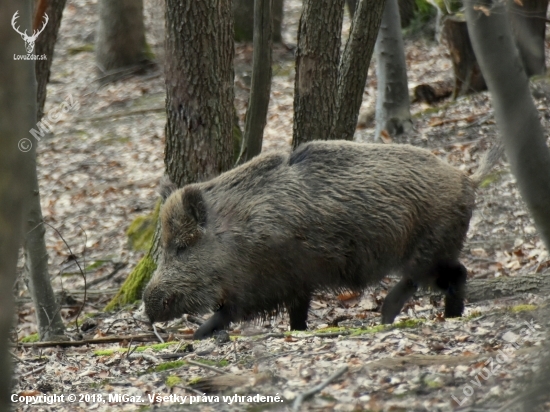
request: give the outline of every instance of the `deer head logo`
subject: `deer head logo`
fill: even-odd
[[[16,21],[18,17],[18,12],[17,10],[13,17],[11,22],[14,30],[21,35],[22,38],[25,42],[25,46],[28,54],[32,53],[35,45],[35,42],[38,36],[45,28],[49,20],[48,14],[44,14],[44,22],[42,27],[40,30],[34,31],[32,36],[28,36],[26,32],[21,32],[17,26],[16,28]]]

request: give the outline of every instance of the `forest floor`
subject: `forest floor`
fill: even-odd
[[[425,296],[412,299],[392,327],[380,327],[379,308],[393,278],[366,290],[364,294],[316,295],[310,312],[308,332],[289,334],[286,313],[267,322],[234,324],[229,339],[192,342],[189,333],[198,326],[184,319],[164,326],[172,342],[164,345],[140,342],[138,335],[150,334],[150,327],[132,319],[132,307],[111,314],[101,311],[145,252],[131,249],[126,232],[133,219],[152,212],[158,197],[156,190],[164,169],[164,80],[161,69],[106,85],[98,83],[93,50],[97,0],[69,0],[64,14],[52,69],[45,114],[67,101],[72,109],[52,125],[54,134],[38,144],[38,167],[44,220],[59,231],[47,229],[47,244],[53,285],[63,302],[62,314],[72,339],[121,337],[120,342],[70,347],[37,347],[21,343],[12,351],[17,359],[13,392],[23,396],[76,394],[76,402],[33,405],[16,404],[17,410],[132,410],[144,407],[176,408],[175,398],[150,401],[148,396],[181,396],[197,410],[289,410],[294,400],[338,371],[342,373],[302,404],[302,410],[360,410],[385,411],[510,410],[505,406],[521,383],[529,383],[541,357],[541,347],[548,325],[541,309],[547,304],[545,298],[532,293],[468,304],[463,319],[443,320],[440,296]],[[479,189],[476,208],[461,258],[471,279],[514,277],[549,271],[550,260],[530,218],[506,162],[502,160],[488,185]],[[468,174],[474,172],[483,153],[496,141],[497,132],[488,93],[482,93],[431,106],[413,103],[414,131],[399,141],[426,148]],[[293,55],[301,2],[286,0],[283,31],[285,46],[275,46],[273,83],[263,151],[291,149],[294,72]],[[405,39],[410,87],[452,79],[452,70],[448,51],[426,35],[418,34]],[[237,44],[235,62],[236,105],[242,123],[246,109],[252,52],[251,44]],[[376,74],[371,64],[356,136],[357,141],[372,141],[374,127],[372,116],[376,93]],[[34,309],[23,281],[16,284],[18,304],[16,336],[18,342],[36,332]],[[148,40],[159,53],[161,26],[158,0],[146,2]],[[547,131],[550,120],[550,88],[544,79],[532,87],[543,126]],[[87,288],[83,314],[76,318],[84,298],[84,283],[74,257],[86,268],[87,283],[100,280]],[[270,396],[281,402],[266,403],[258,398],[234,398],[238,396]],[[343,40],[349,30],[349,20],[346,16]]]

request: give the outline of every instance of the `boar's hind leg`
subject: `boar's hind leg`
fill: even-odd
[[[458,317],[462,315],[464,308],[465,289],[467,274],[466,268],[459,262],[455,262],[451,263],[442,263],[438,264],[437,269],[436,286],[445,293],[445,317]]]
[[[197,340],[204,339],[212,336],[214,332],[223,330],[227,328],[232,320],[231,310],[228,309],[227,306],[223,306],[217,311],[196,330],[193,337]]]
[[[391,324],[400,312],[406,302],[413,296],[417,289],[417,285],[408,277],[403,277],[393,288],[387,295],[382,306],[382,324]]]
[[[290,326],[291,330],[307,330],[307,322],[308,313],[310,302],[310,295],[297,298],[290,302],[285,305],[287,309],[289,315],[290,321]]]

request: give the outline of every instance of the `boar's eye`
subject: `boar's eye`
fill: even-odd
[[[181,245],[176,248],[176,253],[179,255],[183,253],[186,249],[186,246],[185,245]]]

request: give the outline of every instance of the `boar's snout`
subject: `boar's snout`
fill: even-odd
[[[162,287],[162,285],[149,285],[145,290],[143,299],[145,310],[145,312],[151,323],[171,320],[177,316],[174,312],[174,308],[177,297],[175,291],[169,291]]]

